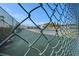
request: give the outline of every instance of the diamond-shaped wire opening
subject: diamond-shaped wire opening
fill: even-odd
[[[39,8],[37,9],[32,12],[31,13],[31,17],[34,22],[42,29],[44,29],[42,27],[44,24],[49,22],[49,19],[45,13],[41,8]]]
[[[38,49],[42,52],[45,48],[48,43],[48,41],[43,37],[45,36],[41,36],[38,40],[38,41],[32,46]]]
[[[27,11],[28,12],[29,12],[35,8],[39,6],[39,4],[35,3],[26,3],[28,4],[21,3],[21,4]]]
[[[52,13],[52,12],[54,9],[49,8],[52,7],[47,4],[43,4],[43,6],[47,12],[50,17]],[[54,7],[53,3],[52,6]]]
[[[29,20],[31,19],[28,19],[20,25],[15,31],[16,35],[17,34],[24,39],[30,42],[31,43],[37,38],[40,36],[40,30]]]
[[[53,10],[57,7],[56,4],[51,4],[53,3],[48,4],[47,2],[47,4],[51,10]]]

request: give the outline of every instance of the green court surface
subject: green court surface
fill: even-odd
[[[22,38],[25,39],[27,42],[29,42],[29,44],[22,40],[22,39],[16,36],[13,37],[0,48],[0,53],[2,53],[2,55],[13,55],[14,56],[14,55],[21,56],[25,54],[29,48],[29,45],[31,45],[36,40],[38,39],[38,41],[35,44],[32,45],[32,47],[29,52],[27,53],[27,55],[32,55],[33,56],[33,55],[39,55],[39,53],[43,52],[46,49],[46,51],[44,52],[45,55],[50,55],[52,51],[52,47],[55,47],[60,39],[60,41],[63,41],[64,40],[63,37],[53,36],[52,35],[45,35],[48,39],[47,41],[46,38],[44,36],[42,36],[38,39],[38,38],[41,34],[40,33],[36,33],[28,30],[22,30],[21,32],[17,33],[18,35],[21,36]],[[58,51],[62,45],[63,43],[60,42],[56,48],[55,51]],[[70,38],[65,38],[65,41],[67,39],[67,40],[70,40]],[[48,45],[49,43],[48,41],[50,41],[50,45]],[[39,49],[39,51],[37,49]],[[54,53],[53,55],[55,55]],[[47,45],[48,45],[48,48]],[[35,48],[33,49],[33,48]],[[47,48],[46,48],[47,47]],[[40,51],[40,52],[39,52]]]

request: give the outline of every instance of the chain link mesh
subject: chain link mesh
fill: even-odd
[[[8,35],[6,39],[0,37],[2,39],[4,39],[0,44],[1,47],[10,40],[13,41],[11,44],[12,47],[9,47],[8,49],[10,48],[10,50],[7,50],[6,48],[1,50],[0,52],[3,53],[5,53],[11,55],[22,55],[27,56],[25,55],[29,55],[33,56],[31,55],[46,56],[65,56],[74,55],[76,54],[75,47],[77,45],[77,41],[76,37],[78,32],[77,31],[77,25],[76,16],[74,16],[73,7],[72,9],[73,5],[72,7],[73,4],[54,4],[56,3],[50,4],[51,3],[47,4],[49,3],[41,4],[43,3],[38,4],[38,6],[32,7],[34,8],[29,10],[31,11],[27,11],[27,9],[23,6],[24,5],[19,3],[17,4],[26,14],[26,18],[21,21],[21,22],[15,21],[13,22],[14,19],[12,19],[12,23],[14,24],[16,22],[16,25],[15,26],[11,25],[9,26],[12,27],[12,28],[9,35]],[[34,18],[32,18],[35,13],[32,13],[40,10],[42,10],[42,15],[43,15],[48,18],[48,22],[45,24],[41,24],[41,25],[36,22],[37,21],[41,19],[42,19],[39,14],[34,20]],[[28,25],[24,26],[23,23],[25,22],[26,24],[29,19],[29,22],[33,24],[35,26],[30,26]],[[48,33],[46,33],[46,29],[47,30],[50,30],[50,32],[48,31]],[[18,45],[12,45],[12,43],[16,44],[15,43]],[[49,10],[48,12],[46,8],[46,6]],[[2,31],[3,35],[5,33],[0,29]],[[36,18],[39,19],[35,21]],[[40,19],[38,18],[39,16],[40,18]],[[6,24],[5,21],[4,23]],[[20,45],[22,46],[17,46]],[[7,31],[6,29],[5,31]],[[21,42],[22,40],[22,44]],[[4,50],[6,49],[6,51]]]

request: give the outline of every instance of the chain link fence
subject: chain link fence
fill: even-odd
[[[10,35],[10,34],[12,30],[15,26],[15,25],[19,23],[10,15],[1,7],[0,8],[0,40],[1,42]]]
[[[6,22],[10,21],[9,22],[11,23],[7,23],[10,25],[11,29],[10,33],[9,34],[6,38],[1,38],[1,35],[0,38],[4,40],[2,42],[1,40],[0,47],[1,47],[0,50],[1,55],[18,55],[31,56],[29,55],[34,56],[32,55],[37,56],[68,56],[75,55],[77,54],[75,53],[79,51],[76,51],[77,39],[78,32],[77,28],[78,30],[77,24],[78,26],[77,22],[76,18],[77,18],[74,14],[73,8],[75,4],[63,4],[59,3],[61,4],[51,3],[44,3],[34,4],[34,7],[30,9],[30,7],[29,10],[25,8],[24,4],[19,3],[17,4],[26,14],[26,18],[24,19],[20,22],[19,22],[14,19],[11,20],[11,19]],[[45,17],[46,21],[47,22],[43,21],[44,18],[42,17]],[[29,8],[30,6],[31,8],[31,3],[29,3]],[[3,34],[6,33],[1,30]],[[40,22],[42,18],[42,22],[40,24]],[[28,20],[30,24],[27,23],[28,22]],[[8,20],[6,19],[5,19],[3,20]],[[4,31],[9,31],[7,30],[6,30]],[[23,24],[25,23],[26,25]],[[34,25],[29,25],[32,24]]]

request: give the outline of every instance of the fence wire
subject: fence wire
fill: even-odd
[[[52,3],[50,4],[50,3],[46,3],[44,4],[44,3],[39,3],[38,6],[33,7],[33,9],[30,9],[30,11],[29,11],[24,7],[24,5],[20,3],[17,4],[26,13],[26,18],[22,20],[21,22],[16,21],[16,25],[14,26],[13,25],[10,25],[10,27],[13,27],[11,28],[11,31],[9,31],[10,32],[9,35],[6,37],[6,39],[5,38],[2,38],[0,37],[2,39],[4,40],[0,43],[1,48],[3,48],[3,45],[5,45],[5,43],[7,43],[7,41],[9,41],[9,40],[13,41],[12,43],[16,44],[14,42],[17,41],[18,44],[22,44],[23,43],[23,44],[26,44],[22,46],[20,46],[20,48],[19,48],[19,46],[16,45],[15,47],[14,47],[15,49],[12,49],[12,47],[11,47],[12,50],[9,51],[9,50],[6,50],[7,52],[5,52],[5,49],[3,49],[1,50],[1,53],[5,53],[10,55],[23,55],[26,56],[26,55],[31,55],[32,56],[32,55],[38,55],[38,56],[70,56],[70,55],[75,55],[77,51],[76,50],[75,48],[77,44],[77,40],[76,37],[78,32],[77,32],[77,22],[76,19],[77,17],[74,15],[73,8],[72,8],[73,6],[71,6],[76,4],[61,4],[59,3],[60,4]],[[40,12],[39,13],[41,13],[44,16],[45,15],[46,18],[48,18],[48,22],[44,24],[39,24],[36,22],[41,19],[43,20],[43,18],[40,17],[40,15],[38,15],[38,17],[35,18],[33,16],[36,16],[34,15],[35,13],[32,13],[36,11],[42,10],[43,11],[42,13]],[[25,26],[23,25],[24,22],[27,23],[28,20],[35,26],[29,26],[27,25]],[[3,30],[1,30],[4,35],[5,32],[3,32]],[[16,49],[16,46],[18,47],[18,50]],[[20,49],[24,49],[24,51],[20,50]],[[36,18],[39,19],[35,21]],[[13,24],[15,21],[13,22],[14,19],[12,21]],[[19,54],[17,54],[19,49]],[[22,43],[19,40],[21,40],[22,41]],[[15,46],[11,44],[11,46]],[[40,19],[38,17],[40,17]],[[5,31],[7,31],[6,29]],[[49,29],[50,31],[48,31]],[[47,30],[48,32],[46,32]],[[23,54],[21,52],[23,52]],[[48,9],[45,8],[48,8]],[[2,34],[0,35],[1,36]],[[49,9],[49,11],[48,10]],[[43,12],[45,12],[43,13]],[[0,22],[2,22],[0,21]],[[2,33],[0,32],[0,33]],[[17,51],[15,52],[15,51]],[[30,6],[29,6],[30,7]],[[19,10],[18,11],[19,11]],[[36,13],[37,14],[37,13]],[[5,22],[4,22],[5,23]],[[14,40],[14,41],[13,40]],[[24,42],[23,41],[24,41]],[[8,48],[9,49],[9,48]],[[21,52],[20,52],[21,51]],[[17,53],[16,53],[17,52]],[[4,54],[3,55],[4,55]]]

